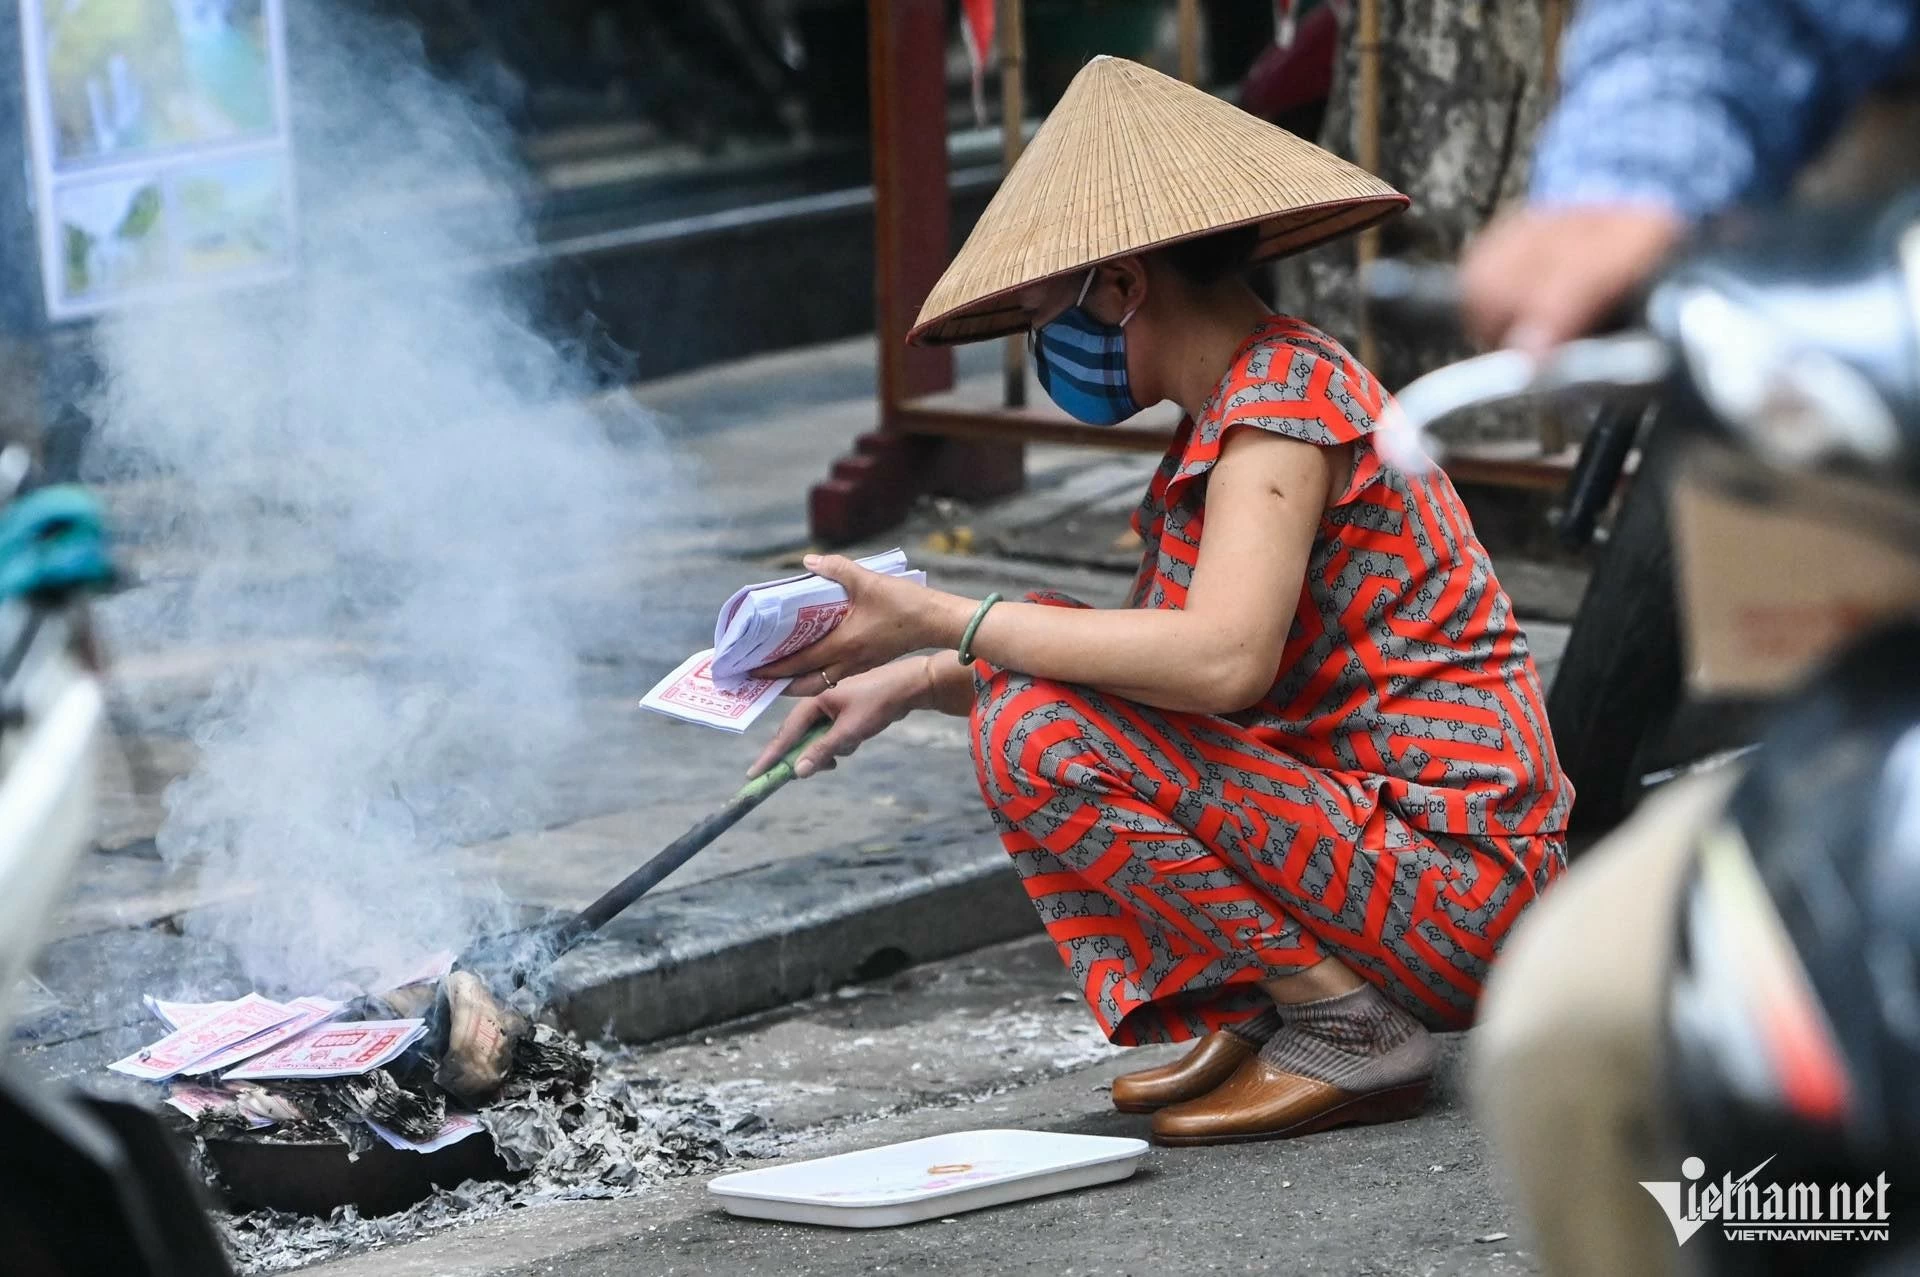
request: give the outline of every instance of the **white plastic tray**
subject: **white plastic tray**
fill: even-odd
[[[1129,1178],[1149,1146],[1144,1140],[1004,1129],[961,1132],[796,1163],[724,1175],[710,1182],[709,1189],[730,1213],[741,1216],[851,1228],[889,1227],[937,1218],[1020,1200]]]

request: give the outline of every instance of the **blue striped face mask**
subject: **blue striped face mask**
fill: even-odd
[[[1115,425],[1141,411],[1129,389],[1124,328],[1135,312],[1130,309],[1116,325],[1104,322],[1085,310],[1083,304],[1098,268],[1091,268],[1076,303],[1030,334],[1030,345],[1039,381],[1055,404],[1078,421],[1094,425]]]

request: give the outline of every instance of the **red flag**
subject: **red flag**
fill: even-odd
[[[972,67],[972,93],[977,122],[985,123],[985,106],[983,92],[983,77],[993,51],[996,29],[996,0],[961,0],[961,22]]]

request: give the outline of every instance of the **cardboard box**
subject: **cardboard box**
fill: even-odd
[[[1696,692],[1711,695],[1765,695],[1793,687],[1845,642],[1886,617],[1920,612],[1920,504],[1863,480],[1821,474],[1776,472],[1742,455],[1705,447],[1681,466],[1670,499],[1682,622],[1688,653],[1690,682]]]

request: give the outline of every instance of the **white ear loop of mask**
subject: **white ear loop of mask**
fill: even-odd
[[[1099,268],[1097,265],[1090,268],[1080,293],[1075,302],[1075,307],[1082,307],[1094,281]],[[1123,329],[1139,310],[1137,305],[1125,313],[1116,326]]]

